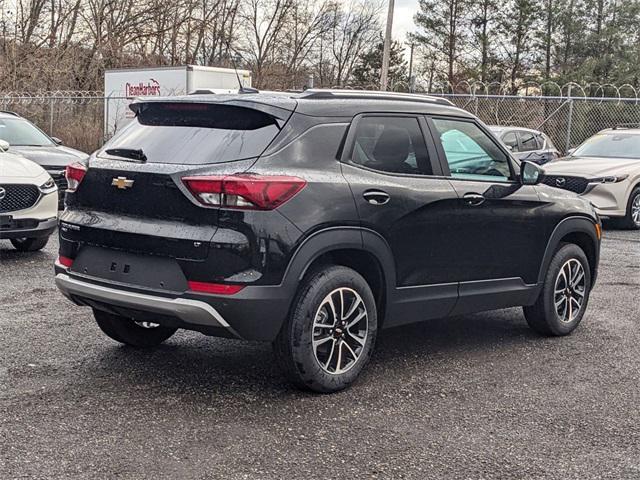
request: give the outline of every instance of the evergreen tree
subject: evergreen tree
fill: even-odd
[[[378,86],[380,82],[383,53],[383,42],[381,41],[372,48],[361,55],[358,63],[353,72],[354,82],[361,87]],[[389,76],[389,82],[391,86],[399,82],[408,82],[408,66],[404,58],[402,46],[399,42],[393,41],[390,47]]]

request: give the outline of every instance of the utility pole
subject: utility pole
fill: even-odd
[[[413,73],[413,69],[414,47],[415,47],[414,43],[410,43],[410,50],[409,71],[408,79],[409,83],[409,92],[413,94],[414,88]]]
[[[383,49],[383,56],[381,74],[381,80],[380,89],[385,92],[388,88],[388,75],[390,59],[390,53],[393,17],[394,15],[394,0],[389,0],[388,7],[388,12]]]

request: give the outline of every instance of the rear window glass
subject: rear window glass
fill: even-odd
[[[142,150],[148,161],[154,163],[209,164],[256,157],[262,153],[279,132],[276,120],[268,114],[249,108],[226,105],[187,103],[150,103],[142,105],[134,121],[105,144],[103,151],[112,149],[135,150]]]

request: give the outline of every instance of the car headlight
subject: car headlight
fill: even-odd
[[[55,182],[52,178],[50,178],[43,184],[38,187],[41,193],[46,194],[52,193],[56,191],[57,190],[57,186]]]
[[[600,184],[604,184],[617,183],[621,182],[625,180],[630,176],[628,175],[620,175],[616,176],[610,176],[598,177],[590,179],[589,183]]]

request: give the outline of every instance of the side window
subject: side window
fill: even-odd
[[[519,148],[517,136],[515,132],[509,132],[504,135],[502,139],[505,144],[509,147],[510,147],[512,152],[518,152]]]
[[[358,121],[352,158],[352,163],[383,172],[407,174],[432,175],[433,173],[425,141],[417,117],[379,117],[367,116]]]
[[[537,135],[536,136],[537,149],[541,149],[540,150],[545,148],[545,140],[543,135],[541,134]]]
[[[439,135],[452,176],[459,178],[494,180],[500,180],[505,181],[511,179],[511,172],[508,157],[480,127],[473,122],[434,118],[433,122]]]
[[[520,132],[521,147],[521,151],[525,152],[530,151],[536,150],[539,148],[537,142],[536,137],[533,133],[525,132]]]

